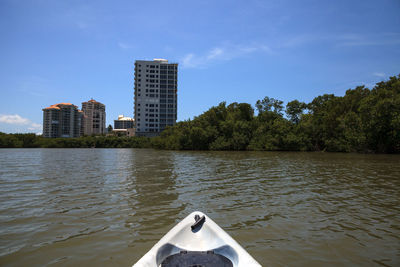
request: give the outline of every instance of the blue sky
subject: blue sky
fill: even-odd
[[[133,117],[133,88],[134,60],[162,58],[179,63],[178,84],[178,122],[198,115],[221,102],[245,102],[254,105],[257,100],[269,96],[288,102],[295,99],[308,102],[318,95],[329,93],[341,96],[348,89],[363,84],[371,88],[377,82],[400,73],[400,0],[330,1],[326,0],[306,1],[263,1],[257,0],[231,1],[172,1],[104,1],[0,0],[0,132],[41,132],[42,118],[42,108],[61,102],[69,102],[81,107],[81,103],[92,98],[106,104],[107,124],[112,124],[119,114]]]

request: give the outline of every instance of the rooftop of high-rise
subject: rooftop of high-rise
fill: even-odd
[[[60,109],[60,107],[58,106],[64,105],[69,106],[73,106],[77,108],[78,107],[70,103],[57,103],[59,104],[54,104],[50,106],[43,109],[43,110],[50,109]]]
[[[118,118],[119,121],[133,121],[134,119],[130,117],[126,117],[123,115],[119,115]]]

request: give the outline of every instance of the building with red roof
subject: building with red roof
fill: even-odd
[[[93,99],[82,103],[83,119],[83,135],[102,134],[106,134],[106,118],[105,105]]]
[[[83,113],[78,108],[78,107],[70,103],[58,103],[45,108],[43,108],[43,137],[50,138],[67,137],[79,137],[81,134],[81,124]]]

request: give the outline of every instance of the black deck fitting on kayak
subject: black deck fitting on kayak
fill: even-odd
[[[205,217],[204,214],[201,218],[199,215],[195,215],[195,223],[192,225],[191,226],[192,231],[194,231],[197,227],[201,227],[205,221]]]
[[[232,267],[233,263],[226,257],[220,254],[216,254],[212,251],[179,251],[181,252],[169,256],[161,262],[161,267],[189,266],[214,267]]]

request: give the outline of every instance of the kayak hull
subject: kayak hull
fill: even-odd
[[[248,266],[261,266],[258,262],[231,237],[221,228],[206,215],[202,212],[196,211],[189,215],[174,227],[154,245],[152,249],[148,252],[133,266],[137,267],[152,266],[160,266],[163,261],[169,256],[185,252],[207,252],[223,256],[231,261],[233,266],[241,267]],[[206,220],[193,227],[196,215]]]

